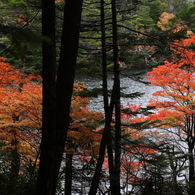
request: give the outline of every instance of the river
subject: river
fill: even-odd
[[[121,84],[122,92],[126,94],[132,94],[130,93],[140,92],[145,94],[140,97],[134,98],[135,99],[127,98],[121,98],[121,105],[124,106],[128,104],[131,104],[140,105],[144,107],[148,104],[148,101],[152,98],[152,94],[159,89],[159,87],[148,85],[132,79],[128,76],[133,72],[126,70],[125,75],[123,73],[121,76],[121,81],[120,79]],[[76,80],[76,82],[84,82],[88,90],[95,88],[101,88],[102,84],[102,80],[101,79],[96,77],[88,76],[77,75]],[[90,104],[89,105],[89,109],[92,111],[98,111],[103,112],[103,97],[99,95],[97,98],[91,98]],[[113,85],[113,76],[109,73],[108,80],[108,85],[109,89],[111,89]],[[143,81],[147,80],[146,79],[146,74],[143,74]],[[137,72],[133,71],[135,73]]]

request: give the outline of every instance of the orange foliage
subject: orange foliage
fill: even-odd
[[[101,134],[96,131],[96,127],[100,126],[100,123],[103,117],[102,113],[98,112],[92,112],[88,109],[87,105],[91,99],[87,98],[83,98],[79,96],[74,96],[72,99],[70,116],[72,120],[72,121],[70,125],[70,130],[68,133],[68,137],[71,137],[72,140],[80,146],[80,152],[83,153],[87,153],[86,159],[87,157],[88,159],[88,155],[97,155],[99,147],[100,140],[101,138]],[[78,91],[80,90],[84,87],[82,83],[80,84],[75,84],[74,86],[74,90]],[[71,152],[75,152],[77,151],[73,151]]]
[[[28,157],[29,158],[35,158],[39,144],[40,137],[39,134],[41,127],[41,108],[42,100],[41,95],[42,87],[37,83],[32,81],[32,79],[36,80],[37,82],[40,81],[40,78],[32,74],[26,75],[16,70],[11,66],[7,63],[5,63],[5,58],[0,57],[0,64],[0,140],[4,145],[1,149],[5,151],[17,150],[20,156],[22,161],[26,161]]]
[[[39,151],[40,139],[41,134],[40,132],[42,124],[41,122],[42,118],[42,91],[41,78],[32,74],[24,74],[16,70],[12,66],[5,62],[5,58],[0,57],[0,62],[0,141],[3,145],[1,151],[7,152],[14,150],[18,153],[21,162],[25,162],[31,159],[35,159],[38,151]],[[90,112],[87,107],[87,103],[89,103],[89,98],[82,98],[79,96],[73,96],[70,116],[71,120],[70,130],[68,134],[73,140],[79,144],[83,151],[90,153],[97,153],[99,142],[101,135],[94,131],[99,124],[102,117],[101,113]],[[78,91],[83,90],[84,84],[78,84],[74,83],[74,91]],[[69,152],[74,152],[74,149],[69,149]]]
[[[26,26],[26,24],[30,25],[31,24],[28,20],[28,17],[26,15],[22,14],[21,14],[17,17],[19,18],[16,18],[17,23],[20,24],[25,24]]]

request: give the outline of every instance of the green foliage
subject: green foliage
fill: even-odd
[[[20,59],[25,60],[25,71],[28,72],[32,72],[32,71],[40,74],[41,66],[41,42],[44,41],[50,43],[50,40],[46,37],[42,37],[37,33],[27,29],[20,29],[22,28],[8,26],[0,25],[0,33],[7,37],[0,45],[1,53],[3,50],[3,55],[8,58],[8,62],[15,66],[16,68],[20,67],[19,62]]]
[[[42,40],[49,42],[49,41],[45,36],[44,38],[39,35],[38,33],[31,31],[27,29],[22,29],[17,27],[7,26],[0,24],[0,31],[3,35],[8,37],[9,40],[5,40],[9,42],[10,42],[11,46],[16,49],[17,48],[19,54],[22,55],[23,52],[24,54],[23,48],[25,51],[25,45],[29,45],[28,44],[33,46],[37,46],[37,44],[40,44]]]
[[[103,88],[94,88],[90,90],[89,90],[85,88],[84,89],[84,90],[76,92],[75,91],[75,95],[77,95],[83,97],[98,97],[98,95],[101,95],[103,90]]]
[[[178,177],[187,167],[182,163],[185,161],[186,157],[184,153],[178,150],[174,150],[175,146],[170,144],[162,144],[159,148],[160,155],[154,155],[153,158],[149,159],[144,158],[139,160],[145,161],[147,164],[144,169],[145,173],[146,174],[148,178],[145,180],[144,185],[145,186],[142,191],[142,194],[148,195],[147,194],[151,193],[147,190],[151,189],[155,190],[150,194],[160,194],[165,195],[167,194],[172,195],[173,193],[179,195],[183,195],[187,193],[186,190],[185,186],[182,184],[182,180],[178,181],[173,181],[174,177]]]
[[[182,21],[188,26],[189,30],[190,30],[194,31],[195,29],[194,21],[195,13],[195,6],[190,6],[192,7],[187,7],[189,8],[185,9],[178,13],[176,13],[176,17],[175,17],[169,20],[172,22],[175,23],[181,21]]]
[[[156,25],[157,21],[158,23],[159,17],[162,13],[167,11],[168,10],[168,6],[167,4],[160,1],[161,0],[155,0],[157,1],[153,1],[149,2],[150,12],[150,16],[153,20]]]
[[[121,97],[128,98],[132,99],[140,97],[146,93],[136,92],[128,94],[121,92]]]
[[[101,76],[101,67],[97,65],[91,65],[92,61],[88,62],[83,62],[78,64],[79,66],[78,70],[76,71],[79,73],[83,73],[90,76],[99,77]]]
[[[26,6],[27,5],[27,1],[25,0],[9,0],[8,5],[13,6]]]
[[[41,24],[40,1],[13,0],[6,0],[0,2],[1,13],[0,14],[0,41],[1,39],[0,47],[0,52],[3,57],[9,58],[9,62],[16,67],[20,67],[20,60],[24,61],[26,71],[30,73],[33,69],[40,74],[41,58],[41,52],[40,54],[41,46],[41,42],[45,40],[46,41],[50,41],[46,38],[40,36]]]
[[[99,2],[93,0],[89,0],[84,2],[83,14],[82,15],[81,38],[80,44],[81,46],[78,57],[78,67],[80,71],[87,72],[91,75],[100,71],[98,67],[101,63],[101,56],[99,55],[101,43],[100,41],[101,35]],[[161,13],[167,10],[170,5],[180,11],[186,8],[191,4],[186,1],[172,2],[158,0],[152,1],[146,0],[148,1],[117,1],[117,5],[118,13],[117,17],[118,23],[138,31],[152,28],[156,30],[151,32],[152,36],[157,32],[156,24]],[[40,14],[37,15],[40,5],[40,1],[12,0],[5,0],[0,4],[3,11],[0,15],[0,19],[3,25],[12,25],[12,27],[22,26],[22,24],[17,24],[16,19],[20,13],[27,16],[29,22],[34,17],[32,25],[26,27],[40,31],[41,26],[40,21]],[[139,44],[139,33],[135,33],[132,31],[126,30],[123,28],[118,28],[119,38],[119,43],[121,47],[119,59],[127,65],[131,67],[132,65],[136,67],[146,65],[145,57],[148,55],[147,53],[136,53],[135,45]],[[26,63],[27,69],[40,72],[39,68],[34,69],[35,65],[40,67],[41,62],[39,52],[34,52],[34,48],[30,49],[32,45],[26,49],[26,42],[32,39],[31,43],[35,42],[36,50],[40,51],[40,47],[37,41],[34,42],[36,36],[33,35],[28,38],[24,35],[19,33],[12,42],[17,46],[17,50],[11,52],[11,55],[16,58],[27,50],[27,54],[23,54],[27,57]],[[112,30],[111,27],[111,6],[109,1],[105,1],[105,5],[106,13],[105,11],[106,23],[106,37],[111,37]],[[62,3],[56,3],[57,8],[56,9],[58,18],[60,18],[62,14]],[[60,37],[62,19],[57,19],[57,37]],[[6,40],[0,43],[1,48],[5,51],[10,42]],[[159,64],[158,60],[150,60],[146,66],[155,66]],[[156,51],[154,55],[152,51],[149,55],[153,55],[156,59],[160,59],[159,56],[163,54],[164,51],[158,55],[158,47],[156,47]],[[144,42],[140,40],[140,41],[146,45],[150,45],[156,41],[145,39]],[[111,50],[111,39],[108,38],[107,47],[107,51]],[[108,64],[112,64],[112,56],[109,55]],[[194,29],[193,22],[186,18]],[[26,37],[21,44],[19,44],[22,37]],[[10,55],[6,54],[6,57],[12,58]],[[18,59],[13,59],[13,62],[17,62]],[[32,60],[35,55],[37,59]],[[9,5],[9,9],[5,6]],[[194,18],[192,14],[190,18]],[[189,17],[191,12],[190,11],[188,15]],[[32,63],[33,68],[30,68]],[[95,66],[95,68],[91,67]]]

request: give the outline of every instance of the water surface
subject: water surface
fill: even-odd
[[[121,88],[125,88],[121,91],[126,94],[129,94],[137,92],[143,93],[145,94],[140,97],[134,98],[133,99],[129,98],[121,98],[121,105],[124,106],[128,104],[142,105],[144,108],[148,103],[148,101],[152,98],[152,94],[158,90],[159,90],[159,87],[148,85],[130,78],[128,75],[132,72],[127,72],[126,76],[122,75],[120,76],[121,80]],[[76,80],[76,82],[84,82],[88,90],[95,88],[101,88],[102,84],[102,80],[100,78],[89,76],[77,75]],[[103,112],[103,98],[100,94],[97,98],[92,98],[89,105],[91,111],[99,111]],[[113,84],[113,77],[110,73],[108,79],[108,88],[112,90]],[[146,74],[143,74],[143,81],[147,80],[146,79]]]

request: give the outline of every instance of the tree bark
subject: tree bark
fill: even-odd
[[[49,38],[49,42],[43,41],[42,46],[42,54],[43,66],[42,70],[43,86],[43,93],[42,128],[42,133],[41,148],[40,161],[38,175],[36,190],[36,195],[51,195],[55,193],[55,183],[53,175],[55,175],[54,163],[55,143],[56,117],[55,119],[56,107],[56,91],[55,87],[56,65],[56,57],[55,34],[55,0],[42,0],[42,36]]]
[[[67,151],[65,161],[66,162],[65,173],[65,195],[71,195],[72,189],[72,173],[73,171],[72,166],[73,158],[73,154],[72,152],[68,153]],[[69,140],[67,146],[65,146],[69,149],[72,148],[72,140]]]
[[[111,136],[111,126],[112,114],[114,106],[113,101],[110,102],[112,102],[110,106],[109,107],[108,98],[107,76],[107,72],[106,53],[106,40],[105,27],[104,0],[100,0],[101,14],[101,33],[102,53],[102,73],[103,79],[102,77],[103,93],[104,108],[105,118],[105,125],[104,130],[100,144],[99,155],[95,171],[89,193],[89,195],[96,195],[99,183],[99,181],[101,173],[102,165],[103,165],[106,148],[106,144],[108,147],[108,153],[110,154],[112,149],[110,136]],[[109,155],[109,171],[111,175],[113,169],[112,168],[113,158],[111,158],[111,155]]]
[[[187,133],[188,152],[189,166],[189,190],[188,195],[193,195],[195,190],[195,183],[194,185],[195,179],[195,170],[194,153],[195,138],[194,135],[195,126],[194,119],[194,114],[190,115],[186,115],[185,117],[186,121],[185,130]]]
[[[61,41],[61,49],[57,75],[57,79],[56,77],[55,34],[55,0],[42,0],[42,35],[50,38],[51,43],[43,42],[42,50],[43,54],[43,117],[41,151],[37,185],[36,190],[36,195],[55,195],[58,176],[65,145],[66,137],[69,125],[69,115],[74,79],[78,46],[80,24],[82,7],[82,0],[66,0],[65,3],[63,27]],[[57,82],[55,84],[56,78]]]
[[[194,155],[193,157],[194,153],[193,154],[194,146],[194,141],[193,141],[189,143],[188,142],[189,149],[189,153],[188,151],[189,155],[189,158],[188,156],[189,160],[189,191],[188,195],[193,195],[194,193],[195,188],[194,181],[195,183],[195,178],[194,163]]]
[[[121,135],[120,126],[120,81],[119,76],[118,55],[117,34],[117,30],[115,1],[112,1],[112,9],[113,31],[113,45],[114,67],[114,84],[111,97],[110,105],[108,104],[107,83],[106,57],[106,50],[105,37],[106,39],[105,30],[105,25],[104,20],[105,22],[104,11],[104,0],[101,0],[101,29],[102,35],[101,33],[102,39],[102,62],[103,84],[103,96],[104,100],[105,120],[105,125],[100,146],[99,156],[92,182],[89,193],[89,195],[95,195],[97,192],[102,166],[104,159],[105,151],[107,145],[109,166],[110,182],[111,194],[120,194],[120,152],[121,148],[120,144]],[[111,129],[112,115],[115,104],[115,119],[116,123],[115,128],[115,164],[113,161],[113,151],[112,146]]]
[[[10,133],[12,134],[13,138],[12,137],[11,146],[14,148],[11,151],[11,158],[10,171],[9,182],[7,188],[7,192],[10,194],[14,194],[15,192],[16,194],[15,189],[16,184],[15,184],[17,180],[19,175],[20,167],[21,161],[20,163],[21,158],[19,153],[18,148],[19,143],[17,137],[17,132],[15,131],[17,131],[13,126],[13,128]]]
[[[115,153],[114,166],[113,173],[111,179],[112,180],[111,183],[113,183],[112,194],[115,195],[119,195],[120,193],[120,176],[121,156],[121,121],[120,114],[121,116],[120,109],[120,73],[118,61],[118,37],[117,32],[116,7],[116,0],[112,0],[112,18],[113,38],[113,47],[114,67],[114,73],[115,93],[115,98],[114,102],[115,106]]]
[[[60,56],[57,75],[56,92],[56,101],[57,111],[56,120],[57,124],[56,129],[56,143],[55,158],[55,162],[54,166],[56,170],[56,173],[55,177],[57,181],[57,174],[60,168],[63,152],[64,154],[65,143],[70,122],[70,118],[69,113],[70,115],[71,100],[73,91],[73,87],[75,75],[76,64],[78,48],[81,18],[82,6],[83,0],[65,0],[64,14],[63,27],[62,31],[61,44]]]

